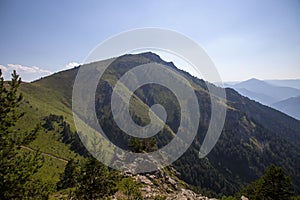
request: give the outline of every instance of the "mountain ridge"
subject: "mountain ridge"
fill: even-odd
[[[277,102],[275,101],[280,101],[288,98],[291,97],[299,96],[300,94],[300,90],[293,88],[289,87],[272,85],[264,81],[253,78],[239,83],[232,86],[235,89],[241,89],[243,88],[256,93],[260,94],[264,94],[271,97],[275,100],[274,102],[270,102],[271,104]]]
[[[273,109],[269,108],[240,95],[234,90],[226,89],[228,111],[225,126],[219,141],[216,146],[206,159],[199,160],[198,152],[202,143],[208,124],[210,116],[210,100],[205,81],[196,78],[181,70],[176,71],[185,76],[193,84],[199,103],[202,116],[200,120],[198,133],[192,145],[184,155],[172,165],[182,174],[182,179],[192,185],[197,186],[199,190],[211,190],[218,194],[231,194],[235,192],[242,186],[254,180],[261,175],[266,167],[272,163],[278,164],[286,169],[293,176],[294,186],[299,185],[300,176],[296,171],[299,160],[299,140],[300,122]],[[57,73],[29,84],[22,85],[21,90],[26,98],[36,106],[43,115],[50,112],[65,116],[66,120],[70,125],[71,129],[75,130],[72,118],[71,106],[72,86],[79,67]],[[115,74],[99,83],[97,90],[96,107],[100,123],[109,134],[109,138],[117,144],[120,138],[129,139],[118,128],[113,126],[108,119],[112,119],[109,113],[109,96],[112,91],[112,84],[123,72],[117,70],[129,70],[137,65],[152,62],[152,58],[158,62],[176,69],[174,64],[170,62],[165,62],[152,54],[148,53],[143,55],[125,55],[116,59],[110,70],[115,70]],[[138,89],[135,94],[140,101],[147,100],[146,105],[156,102],[164,104],[172,114],[167,122],[171,129],[175,130],[177,126],[176,101],[172,100],[168,104],[164,102],[169,93],[164,89],[151,86]],[[159,146],[162,146],[173,138],[168,135],[167,131],[158,135]],[[135,117],[140,117],[140,121],[147,121],[147,116],[141,116],[137,111]],[[125,148],[126,144],[119,144]],[[277,148],[283,148],[282,152]],[[140,107],[138,102],[136,108]],[[288,154],[290,158],[286,159]],[[163,97],[155,97],[160,95]]]
[[[234,89],[244,96],[249,97],[249,98],[267,106],[271,107],[280,111],[288,115],[297,119],[299,119],[298,115],[296,114],[295,116],[295,110],[298,110],[299,108],[300,107],[295,104],[292,105],[294,106],[288,109],[282,109],[283,106],[277,106],[279,102],[284,102],[281,104],[284,104],[285,100],[295,97],[300,96],[300,90],[292,87],[273,85],[268,81],[264,81],[253,78],[233,85],[226,85],[230,88]],[[298,80],[294,80],[293,84],[296,84]],[[279,80],[275,82],[278,84]],[[290,82],[289,80],[288,83]]]
[[[300,120],[300,96],[296,97],[291,97],[287,99],[277,102],[273,103],[272,106],[276,109],[284,113],[288,113],[288,114],[296,119]]]

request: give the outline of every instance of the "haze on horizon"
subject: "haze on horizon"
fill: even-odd
[[[12,69],[16,69],[25,81],[31,81],[58,71],[71,68],[83,62],[86,57],[93,48],[108,38],[121,32],[133,29],[147,27],[156,27],[169,29],[180,32],[198,43],[204,48],[215,64],[223,81],[240,81],[252,78],[265,79],[300,79],[300,2],[296,0],[286,1],[256,0],[236,1],[160,1],[156,0],[147,2],[137,1],[114,1],[110,2],[96,1],[44,1],[30,0],[26,1],[8,0],[1,0],[0,5],[0,25],[1,29],[0,42],[0,67],[7,79]],[[161,55],[163,59],[172,60],[177,67],[189,71],[183,63],[175,59]]]

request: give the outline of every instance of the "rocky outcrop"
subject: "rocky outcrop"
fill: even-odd
[[[206,197],[196,193],[189,189],[187,184],[180,180],[177,176],[180,175],[175,169],[171,167],[166,167],[168,168],[158,170],[154,172],[150,173],[140,174],[132,174],[127,172],[125,175],[131,177],[138,182],[139,182],[143,185],[140,189],[145,200],[146,199],[154,199],[157,197],[163,197],[167,200],[214,200],[216,199]]]
[[[151,167],[150,163],[159,166],[157,159],[150,156],[148,156],[134,160],[127,160],[131,157],[126,157],[123,155],[117,155],[114,159],[114,164],[123,167],[124,173],[125,176],[132,177],[133,179],[141,184],[140,190],[144,199],[154,199],[160,197],[167,200],[217,200],[215,199],[206,197],[200,194],[198,194],[189,189],[189,186],[184,181],[180,180],[180,173],[170,166],[157,170],[153,172],[136,174],[137,173],[132,173],[138,171],[138,167],[143,162],[143,166],[147,166]],[[131,163],[125,167],[121,165],[126,161],[125,163]],[[165,158],[161,154],[161,159]]]
[[[241,196],[241,200],[249,200],[247,197],[243,196]]]

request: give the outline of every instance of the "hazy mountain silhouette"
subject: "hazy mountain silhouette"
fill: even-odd
[[[273,107],[278,110],[288,114],[293,117],[299,120],[300,120],[300,96],[296,97],[292,97],[282,101],[277,102],[273,104],[272,103],[272,108]]]
[[[248,91],[250,91],[246,96],[253,99],[258,101],[267,105],[270,105],[278,101],[281,101],[287,99],[291,97],[295,97],[300,95],[300,90],[293,88],[289,87],[277,86],[270,84],[264,81],[253,78],[246,81],[241,82],[232,86],[235,89],[242,92],[244,88]],[[257,99],[258,96],[261,99]]]
[[[288,85],[292,86],[296,86],[300,81],[300,80],[282,80],[264,81],[253,78],[236,84],[230,85],[227,84],[227,86],[233,88],[241,94],[249,98],[258,102],[276,109],[298,119],[299,119],[297,114],[300,106],[298,105],[293,97],[296,97],[300,95],[300,90],[292,87],[282,86],[277,85],[279,84]],[[274,85],[270,83],[278,84]]]
[[[290,87],[295,88],[300,90],[300,79],[291,79],[287,80],[265,80],[265,82],[266,82],[273,85],[280,86]]]

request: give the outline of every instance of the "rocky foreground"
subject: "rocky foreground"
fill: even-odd
[[[187,184],[180,180],[177,176],[180,175],[175,169],[170,167],[167,171],[165,170],[159,170],[153,173],[137,174],[125,173],[125,175],[134,179],[142,185],[140,189],[142,193],[143,199],[154,199],[160,197],[164,198],[167,200],[173,200],[177,199],[184,200],[218,200],[214,198],[210,198],[200,195],[202,194],[197,194],[188,188]],[[118,193],[114,195],[113,199],[117,200],[122,197]]]
[[[133,178],[136,182],[141,183],[140,190],[144,199],[149,200],[163,199],[170,200],[218,200],[215,198],[209,198],[200,194],[196,193],[190,189],[189,185],[180,179],[180,173],[171,166],[166,167],[150,173],[135,174],[130,172],[137,171],[138,165],[136,160],[132,160],[131,164],[128,168],[124,168],[124,175]],[[148,157],[144,160],[145,166],[152,163],[158,165],[155,159],[150,156],[146,156]],[[124,194],[117,192],[112,198],[113,200],[124,199]],[[118,155],[115,161],[120,164],[124,162],[125,156]],[[243,196],[242,195],[241,200],[247,200],[249,199]]]

